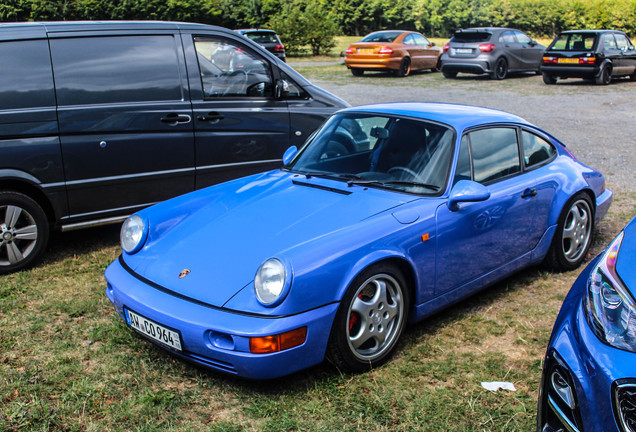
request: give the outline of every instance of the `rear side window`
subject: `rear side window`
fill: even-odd
[[[556,149],[548,142],[544,139],[534,134],[524,130],[522,133],[522,139],[524,160],[526,167],[531,167],[542,163],[549,160],[556,155]]]
[[[0,110],[11,109],[20,109],[55,106],[55,97],[53,89],[53,80],[50,63],[48,44],[46,40],[28,40],[24,41],[0,42],[0,57],[2,64],[0,68],[1,73],[0,84]]]
[[[460,42],[485,42],[489,40],[492,35],[490,32],[478,31],[459,31],[454,34],[451,41]]]
[[[609,50],[613,50],[617,49],[616,40],[615,42],[614,35],[612,34],[604,34],[602,37],[602,43],[603,49]]]
[[[260,44],[268,43],[272,43],[279,44],[280,42],[276,34],[272,32],[249,32],[244,35],[253,41]]]
[[[619,49],[624,50],[633,49],[633,46],[629,40],[625,35],[621,34],[615,34],[615,38]]]
[[[474,180],[481,183],[487,183],[512,174],[517,173],[521,171],[517,139],[516,130],[512,128],[491,128],[487,129],[482,129],[469,133],[471,156],[472,154]]]
[[[87,37],[50,40],[57,93],[59,105],[72,105],[182,100],[181,80],[175,41],[173,35],[137,36]]]

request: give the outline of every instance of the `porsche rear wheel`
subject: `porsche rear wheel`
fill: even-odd
[[[556,232],[546,259],[547,264],[552,268],[559,271],[568,271],[579,267],[585,258],[591,243],[592,231],[594,223],[594,214],[592,205],[588,195],[584,193],[580,193],[570,200],[563,210],[558,222]]]
[[[398,268],[388,264],[378,264],[367,269],[357,276],[347,290],[338,310],[332,327],[327,350],[327,356],[335,366],[342,370],[350,372],[362,372],[380,365],[389,359],[406,325],[410,301],[405,278]]]

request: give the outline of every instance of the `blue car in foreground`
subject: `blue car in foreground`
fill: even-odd
[[[636,432],[636,302],[634,297],[636,286],[636,218],[634,218],[598,258],[589,264],[577,279],[565,300],[554,327],[544,364],[539,401],[538,432],[567,431]]]
[[[334,114],[300,149],[290,148],[283,157],[284,168],[224,183],[161,203],[132,215],[121,228],[122,255],[106,270],[106,294],[126,323],[138,333],[176,355],[203,366],[244,377],[264,379],[282,376],[322,362],[326,356],[342,371],[364,371],[388,360],[408,321],[415,322],[523,268],[546,261],[552,268],[573,269],[583,261],[590,244],[593,227],[605,214],[613,198],[600,173],[578,161],[558,140],[517,116],[490,109],[448,104],[396,103],[349,108]]]

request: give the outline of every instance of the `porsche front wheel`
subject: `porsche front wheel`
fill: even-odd
[[[402,273],[396,267],[386,264],[381,264],[369,268],[356,277],[344,295],[332,327],[327,352],[328,357],[339,369],[351,372],[363,372],[384,363],[391,355],[405,327],[410,302],[406,282]]]

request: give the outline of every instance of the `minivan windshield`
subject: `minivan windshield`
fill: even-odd
[[[557,36],[548,49],[550,50],[567,51],[585,51],[593,49],[595,41],[597,37],[597,33],[564,33]]]
[[[329,119],[307,143],[299,153],[284,169],[309,176],[325,177],[355,184],[398,190],[411,193],[436,195],[443,191],[450,168],[456,132],[448,126],[423,120],[376,114],[347,113],[336,115]]]

